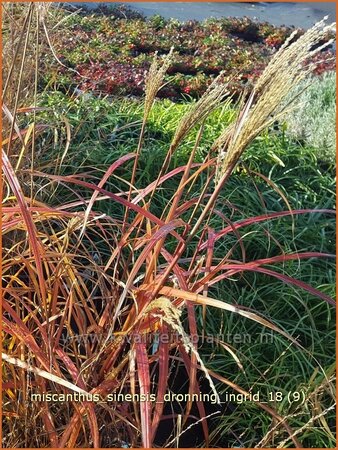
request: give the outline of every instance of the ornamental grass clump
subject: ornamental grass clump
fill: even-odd
[[[137,158],[142,150],[143,133],[156,92],[161,86],[168,59],[159,68],[155,62],[149,74],[143,125],[138,147],[110,164],[97,184],[89,171],[73,174],[62,174],[60,164],[43,170],[34,156],[35,141],[44,130],[37,121],[36,106],[23,110],[29,114],[22,123],[18,119],[17,103],[3,106],[16,134],[10,131],[2,151],[3,177],[2,227],[3,333],[3,406],[5,447],[151,447],[156,444],[156,430],[164,418],[164,396],[168,389],[171,363],[175,362],[185,367],[191,396],[200,393],[199,375],[203,375],[214,393],[216,379],[238,393],[249,395],[248,391],[222,374],[210,370],[201,356],[195,337],[199,335],[199,310],[215,309],[237,317],[237,321],[249,320],[280,335],[299,351],[306,351],[292,334],[262,314],[232,302],[225,291],[216,299],[212,290],[219,282],[248,271],[272,277],[309,293],[331,306],[335,303],[327,293],[274,268],[278,264],[306,259],[330,258],[334,255],[317,251],[285,253],[254,260],[233,260],[231,247],[223,258],[216,258],[215,251],[220,240],[234,232],[241,246],[240,229],[277,218],[311,213],[334,214],[328,209],[278,211],[230,223],[225,228],[213,229],[210,224],[220,192],[244,150],[259,132],[276,118],[277,107],[287,93],[293,80],[300,79],[307,70],[301,64],[326,31],[322,21],[295,42],[289,41],[273,59],[254,89],[232,128],[218,139],[220,158],[213,148],[202,163],[194,163],[194,157],[203,134],[203,120],[216,106],[226,102],[227,85],[219,79],[182,120],[177,129],[158,177],[146,187],[138,188]],[[191,416],[202,427],[205,447],[211,442],[207,407],[202,400],[196,400],[198,418],[191,414],[193,401],[186,401],[179,414],[170,415],[176,424],[167,445],[176,445],[184,431],[192,429]],[[257,405],[271,417],[280,442],[289,438],[296,447],[301,447],[300,435],[272,404],[257,401]],[[168,164],[188,133],[196,132],[195,141],[187,164],[167,170]],[[30,161],[29,165],[19,167],[11,146],[27,135],[23,152]],[[179,187],[160,209],[159,199],[169,182]],[[42,5],[30,4],[25,10],[29,21]],[[65,203],[54,204],[55,189],[63,189]],[[114,214],[103,213],[100,206],[103,201],[114,205]],[[107,180],[124,183],[125,189],[107,189]],[[71,141],[71,131],[69,127],[63,154],[65,158]],[[111,394],[121,394],[126,401],[109,401]],[[224,344],[230,357],[239,360],[236,353]],[[38,195],[41,190],[51,197],[43,202]],[[54,394],[53,401],[46,401],[45,393]]]

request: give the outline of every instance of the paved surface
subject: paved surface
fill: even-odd
[[[211,2],[192,3],[188,2],[177,2],[173,3],[161,2],[127,2],[123,4],[130,6],[148,16],[159,14],[166,18],[175,18],[182,21],[191,19],[202,20],[209,17],[240,17],[247,16],[252,18],[256,18],[261,21],[267,21],[275,25],[284,25],[299,27],[308,28],[328,14],[331,22],[336,20],[336,15],[335,2],[308,2],[304,3],[296,2],[288,3],[284,2],[268,3],[263,2],[259,3]],[[94,8],[98,3],[75,3],[79,6],[83,4]]]

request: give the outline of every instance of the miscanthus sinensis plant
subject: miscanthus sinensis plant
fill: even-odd
[[[173,357],[185,365],[191,395],[199,392],[198,373],[204,374],[214,392],[216,379],[245,396],[248,392],[220,373],[212,372],[204,363],[192,338],[198,333],[197,314],[199,310],[216,309],[236,316],[238,321],[250,320],[283,336],[294,346],[299,347],[297,339],[257,312],[232,303],[225,294],[215,299],[209,291],[221,281],[247,271],[270,276],[304,290],[331,305],[335,302],[325,293],[301,280],[285,275],[272,267],[294,260],[333,257],[321,252],[305,252],[283,253],[260,260],[234,260],[231,247],[222,259],[215,258],[215,250],[222,239],[231,233],[236,235],[241,247],[240,229],[280,217],[307,214],[313,210],[284,210],[232,222],[229,217],[226,228],[212,229],[209,219],[216,213],[218,197],[245,149],[260,132],[281,115],[280,106],[295,82],[301,81],[309,72],[308,58],[322,48],[312,49],[324,39],[331,26],[322,21],[296,40],[291,37],[272,60],[247,99],[243,98],[236,122],[221,134],[202,163],[193,163],[203,131],[203,121],[212,110],[228,100],[226,82],[219,77],[179,123],[161,170],[156,179],[144,188],[138,188],[138,155],[142,153],[148,115],[173,54],[155,61],[147,77],[145,115],[137,149],[112,162],[99,182],[93,182],[90,171],[61,176],[61,169],[71,142],[71,130],[65,117],[67,133],[64,152],[47,172],[42,170],[35,155],[35,143],[44,128],[36,119],[37,106],[20,107],[19,96],[9,107],[3,102],[5,118],[10,127],[2,152],[3,179],[2,230],[3,331],[4,431],[7,447],[96,447],[124,442],[133,447],[152,447],[163,413],[163,396],[167,392],[170,363]],[[22,61],[14,59],[7,73],[6,89],[13,89],[12,77],[16,75],[18,94],[25,67],[26,45],[32,33],[36,40],[39,31],[46,31],[47,9],[42,15],[41,4],[31,4],[22,10],[25,16],[12,52]],[[257,402],[273,419],[274,429],[283,430],[282,436],[300,447],[298,434],[276,410],[274,406]],[[171,159],[188,133],[196,130],[196,135],[189,159],[185,165],[168,170]],[[57,205],[37,200],[38,191],[53,192],[57,186],[63,186],[66,193],[64,203]],[[33,395],[48,392],[71,396],[68,402],[30,401]],[[114,402],[107,405],[107,396],[117,393],[142,395],[145,401]],[[205,404],[198,399],[197,405],[206,445],[210,444]],[[160,211],[156,201],[167,182],[178,186]],[[188,401],[180,413],[180,430],[184,432],[193,403]],[[99,213],[101,201],[111,202],[116,213],[111,215]],[[106,189],[106,182],[116,179],[124,183],[126,189]],[[21,128],[18,115],[31,114],[32,119],[27,128]],[[120,170],[132,164],[130,179],[122,175]],[[333,214],[331,210],[316,210],[324,214]],[[239,359],[227,346],[231,358]],[[3,99],[16,97],[4,92]],[[82,394],[81,400],[75,400],[75,394]],[[170,340],[162,338],[169,334],[174,337]]]

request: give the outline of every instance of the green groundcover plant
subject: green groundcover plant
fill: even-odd
[[[286,113],[280,106],[294,86],[314,70],[308,59],[320,51],[333,27],[322,21],[300,36],[293,33],[271,60],[251,90],[243,94],[235,108],[224,76],[216,77],[199,99],[184,108],[171,131],[163,160],[145,176],[148,127],[155,127],[159,108],[155,100],[175,57],[172,49],[163,57],[155,55],[145,78],[144,102],[135,106],[127,124],[99,129],[98,142],[93,142],[92,127],[84,127],[80,109],[69,110],[75,117],[59,116],[64,126],[56,126],[51,134],[51,105],[38,104],[39,49],[51,42],[44,20],[50,7],[34,3],[5,11],[12,27],[5,47],[11,55],[4,70],[3,107],[4,116],[2,160],[3,172],[2,235],[4,428],[7,447],[125,447],[180,446],[185,435],[200,426],[203,439],[195,445],[217,446],[216,431],[221,430],[229,445],[288,446],[301,447],[304,441],[331,447],[335,439],[330,428],[334,406],[334,365],[325,352],[332,351],[332,318],[334,311],[332,273],[323,274],[323,267],[332,269],[332,226],[334,211],[331,206],[332,186],[328,178],[294,183],[293,208],[283,190],[254,167],[261,160],[254,150],[258,146],[283,169],[283,161],[264,132]],[[239,181],[249,172],[255,188],[264,182],[270,189],[270,196],[262,197],[235,185],[233,190],[252,207],[243,211],[223,196],[237,171]],[[136,141],[113,159],[95,157],[95,146],[107,140],[111,144],[136,121],[139,129]],[[252,335],[267,329],[275,339],[264,346],[243,341],[237,352],[231,339],[224,338],[224,326],[232,334]],[[327,196],[327,205],[297,205],[297,193],[315,191],[319,184]],[[298,361],[311,360],[302,377],[295,387],[284,369]],[[89,134],[88,154],[81,155],[72,145],[72,135]],[[186,380],[186,395],[173,410],[166,394],[179,394],[182,373]],[[211,139],[210,127],[218,110],[228,123]],[[291,219],[293,240],[283,245],[283,219]],[[259,433],[244,438],[238,420],[250,427],[259,424]],[[221,400],[231,393],[239,395],[236,402],[229,400],[219,422],[212,421],[222,411]],[[157,432],[166,421],[172,424],[167,440],[161,443]],[[253,152],[250,167],[241,163],[250,144]],[[29,80],[33,91],[33,103],[25,105]],[[280,220],[279,238],[270,231],[270,224]],[[297,320],[279,321],[284,309]],[[288,170],[282,173],[285,185],[294,181]],[[270,395],[253,397],[255,385]],[[206,392],[216,409],[210,412],[208,402],[200,395]],[[98,115],[104,104],[90,98],[89,104],[96,105]],[[238,408],[242,398],[250,399],[245,410]],[[222,358],[215,357],[215,343],[222,348]],[[307,218],[306,226],[298,229],[298,219]],[[314,239],[318,216],[323,220]],[[311,433],[313,425],[321,424],[318,433]],[[52,99],[64,103],[59,92]],[[261,377],[253,379],[253,365]],[[250,198],[261,200],[262,210]],[[305,247],[293,248],[296,239]],[[250,352],[242,361],[241,350]],[[69,121],[78,122],[75,131]],[[198,343],[207,336],[206,346]],[[317,266],[317,275],[310,276]]]

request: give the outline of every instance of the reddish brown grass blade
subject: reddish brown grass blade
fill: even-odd
[[[133,153],[129,154],[125,155],[113,163],[108,169],[102,178],[98,185],[99,188],[102,188],[106,182],[113,172],[125,162],[135,157],[137,155]],[[94,203],[100,192],[96,191],[92,194],[92,196],[85,212],[84,219],[82,227],[79,238],[80,239],[84,232],[88,218]]]
[[[299,287],[305,290],[314,296],[320,298],[335,307],[336,303],[331,297],[317,289],[313,287],[302,281],[277,272],[273,271],[269,269],[261,268],[256,268],[255,271],[267,274],[279,279],[286,283]]]
[[[272,257],[256,260],[246,263],[239,262],[234,265],[234,261],[227,263],[224,260],[217,265],[212,267],[207,275],[198,281],[194,286],[194,292],[201,292],[203,285],[207,282],[211,282],[213,284],[223,279],[228,278],[236,273],[248,270],[252,270],[263,265],[271,264],[293,260],[299,260],[313,258],[335,258],[336,256],[332,254],[317,252],[305,252],[301,253],[283,254]],[[220,270],[226,270],[226,274],[220,274]],[[202,270],[206,272],[206,268]]]
[[[91,183],[83,181],[78,179],[74,176],[68,176],[54,175],[46,174],[41,172],[35,171],[34,175],[50,179],[57,181],[63,181],[67,183],[70,183],[85,187],[92,190],[95,190],[128,208],[140,214],[155,224],[160,226],[164,225],[164,221],[163,221],[147,210],[121,197],[95,185]],[[173,234],[176,238],[180,238],[174,232]]]
[[[152,424],[152,428],[151,445],[155,437],[156,431],[163,413],[164,404],[163,403],[164,396],[166,392],[168,383],[169,367],[169,343],[165,340],[160,339],[159,348],[159,376],[157,392],[157,401],[155,406]],[[164,324],[159,332],[165,335],[169,334],[168,333],[168,327]]]
[[[29,242],[35,259],[38,274],[41,299],[46,312],[46,287],[43,273],[42,258],[44,251],[42,246],[39,241],[37,231],[26,202],[17,177],[5,152],[2,150],[2,160],[3,170],[8,181],[18,202],[26,225],[29,238]]]
[[[113,324],[120,313],[120,309],[135,278],[138,272],[145,260],[150,254],[151,250],[155,247],[160,240],[161,240],[168,234],[178,227],[184,225],[183,221],[179,219],[176,219],[164,225],[155,232],[146,246],[141,253],[134,265],[131,271],[127,281],[125,285],[124,290],[120,297],[118,305],[117,305],[115,314],[113,318]],[[179,239],[182,240],[182,238]]]
[[[150,393],[150,383],[149,364],[148,357],[145,344],[138,339],[137,339],[135,343],[138,379],[139,379],[139,384],[140,394],[148,397]],[[151,402],[148,400],[140,402],[141,420],[142,438],[143,448],[151,448],[151,439],[152,435],[151,426]]]
[[[267,220],[292,215],[312,213],[331,214],[335,215],[337,213],[333,210],[327,209],[303,209],[299,210],[285,211],[269,213],[259,216],[251,217],[247,219],[240,220],[232,225],[237,229]],[[216,233],[215,241],[223,236],[233,231],[233,226],[229,226]],[[205,242],[200,246],[200,250],[204,250],[207,246],[207,242]]]
[[[302,281],[284,274],[279,273],[270,269],[260,267],[260,265],[270,263],[291,260],[296,260],[314,257],[325,257],[335,258],[335,255],[329,254],[325,254],[314,252],[308,252],[303,254],[279,255],[280,256],[265,259],[243,264],[226,264],[221,268],[229,270],[226,274],[219,275],[212,280],[210,284],[216,283],[223,279],[227,278],[238,272],[241,272],[246,270],[263,273],[274,277],[284,282],[301,288],[307,291],[313,295],[322,299],[334,306],[336,301],[326,294]],[[197,290],[200,291],[201,287]]]
[[[179,347],[181,355],[188,372],[188,374],[191,369],[191,366],[193,363],[183,346],[180,343]],[[208,447],[209,441],[209,430],[207,421],[204,419],[201,423],[206,443],[206,447]],[[203,401],[199,400],[196,401],[196,402],[199,413],[201,419],[206,418],[207,414],[206,415],[205,407]],[[194,370],[197,371],[197,369],[201,369],[199,365],[198,364],[194,362]],[[200,391],[198,383],[196,383],[196,393],[200,395]],[[176,358],[180,361],[181,358]]]
[[[174,169],[161,177],[158,182],[156,181],[155,181],[150,184],[139,193],[131,202],[135,204],[140,202],[140,200],[144,199],[146,195],[150,194],[151,192],[164,182],[169,179],[186,170],[186,166],[181,166],[179,167]],[[197,163],[194,164],[192,164],[192,168],[198,167],[201,165]]]

